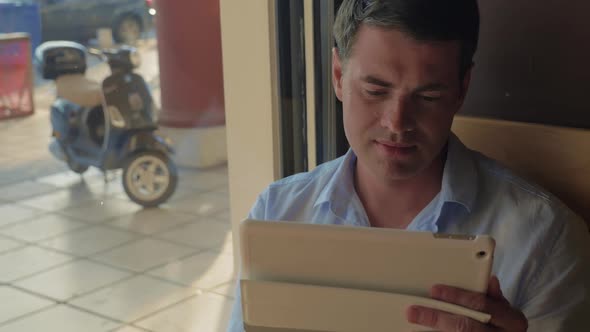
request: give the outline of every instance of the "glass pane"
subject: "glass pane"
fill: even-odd
[[[314,38],[316,47],[315,52],[315,57],[316,113],[317,161],[318,164],[332,160],[346,153],[349,147],[348,143],[345,136],[342,123],[342,104],[336,97],[333,90],[331,73],[332,59],[332,48],[335,44],[332,33],[333,20],[342,0],[331,0],[327,1],[314,1]]]
[[[306,139],[307,135],[306,116],[306,67],[305,58],[303,1],[286,1],[276,0],[276,11],[278,74],[280,101],[281,142],[282,160],[282,176],[284,177],[307,170],[307,148]]]
[[[0,298],[16,298],[14,310],[0,313],[0,328],[17,331],[47,330],[114,331],[161,330],[167,321],[177,321],[182,330],[207,331],[224,330],[233,302],[234,262],[229,205],[219,1],[212,0],[175,2],[152,0],[27,0],[0,2],[0,264],[5,267],[0,274]]]

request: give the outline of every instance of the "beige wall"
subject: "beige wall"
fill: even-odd
[[[227,140],[229,182],[231,217],[233,227],[235,255],[236,261],[239,257],[238,246],[237,226],[247,215],[258,194],[269,184],[279,177],[279,148],[277,112],[273,112],[276,104],[276,89],[273,83],[274,61],[274,26],[271,30],[272,1],[262,0],[251,1],[237,0],[221,0],[221,22]]]

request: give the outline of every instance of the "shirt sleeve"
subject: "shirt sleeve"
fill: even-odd
[[[234,298],[234,302],[231,315],[228,326],[227,332],[244,332],[242,309],[241,300],[241,291],[240,286],[241,272],[240,272],[237,279],[236,284]],[[254,205],[250,211],[248,215],[248,219],[257,219],[262,220],[266,219],[266,205],[268,189],[259,196]]]
[[[564,211],[566,222],[562,222],[562,227],[556,229],[556,239],[553,245],[547,243],[550,247],[546,258],[537,276],[528,286],[528,299],[524,307],[523,311],[529,320],[529,331],[553,332],[586,331],[588,324],[588,317],[590,317],[590,235],[584,222],[570,211]]]

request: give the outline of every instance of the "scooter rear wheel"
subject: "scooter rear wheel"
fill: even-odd
[[[166,202],[175,191],[177,183],[177,171],[176,167],[170,158],[163,153],[155,151],[147,151],[138,153],[130,157],[125,165],[123,175],[123,186],[130,199],[136,203],[145,207],[154,207]]]

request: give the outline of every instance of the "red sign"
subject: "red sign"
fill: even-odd
[[[31,44],[28,36],[21,34],[0,34],[0,120],[13,117],[31,115],[34,111],[31,54]]]

